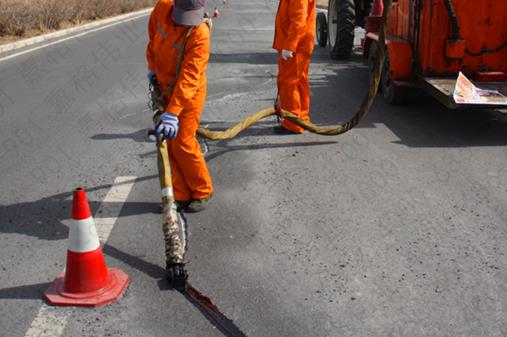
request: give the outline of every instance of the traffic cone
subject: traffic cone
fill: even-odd
[[[72,209],[72,220],[69,233],[69,245],[67,253],[67,262],[66,271],[57,277],[44,294],[47,299],[52,305],[97,307],[119,299],[129,282],[129,276],[119,269],[107,268],[84,188],[79,188],[74,191]]]

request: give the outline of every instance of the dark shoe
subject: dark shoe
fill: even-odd
[[[191,201],[185,209],[186,212],[191,213],[195,213],[200,212],[206,209],[211,198],[211,195],[210,197],[202,199],[195,199]]]
[[[299,134],[301,133],[294,132],[283,127],[279,125],[275,126],[273,128],[274,133],[278,135],[292,135]]]
[[[178,212],[180,212],[182,211],[190,204],[191,200],[185,201],[180,201],[176,200],[175,202],[177,209]]]
[[[188,275],[184,267],[184,264],[180,263],[170,263],[168,262],[166,266],[166,273],[167,279],[170,285],[175,289],[179,291],[186,291],[186,284],[188,277]]]

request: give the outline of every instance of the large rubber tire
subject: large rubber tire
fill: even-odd
[[[328,28],[326,15],[324,13],[320,12],[317,14],[316,23],[316,30],[318,45],[321,47],[325,47],[327,46],[328,36],[327,30]]]
[[[382,95],[386,103],[393,105],[400,105],[406,102],[406,98],[407,92],[406,88],[398,86],[391,78],[390,63],[390,59],[388,50],[386,50],[384,65],[382,73],[381,84]]]
[[[355,5],[354,0],[329,0],[328,9],[328,28],[329,44],[331,48],[330,55],[332,59],[346,59],[351,55],[354,41],[355,19]]]

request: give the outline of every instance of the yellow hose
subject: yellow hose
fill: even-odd
[[[370,79],[370,84],[368,92],[356,114],[347,122],[335,126],[321,127],[300,118],[294,114],[282,109],[280,117],[284,118],[310,132],[321,135],[332,136],[342,134],[354,128],[370,110],[378,90],[379,85],[384,64],[385,52],[385,39],[388,14],[392,5],[392,0],[386,0],[384,10],[380,31],[375,66],[373,73]],[[268,108],[251,115],[236,125],[224,131],[211,131],[202,127],[197,130],[197,134],[205,138],[212,140],[223,140],[232,139],[247,128],[261,120],[277,114],[274,108]]]

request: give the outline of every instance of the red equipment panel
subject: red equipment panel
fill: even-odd
[[[430,1],[422,1],[419,47],[420,71],[423,75],[436,75],[455,74],[460,70],[468,75],[472,76],[481,71],[492,71],[507,72],[507,0],[482,0],[478,1],[464,0],[452,0],[460,31],[461,42],[455,43],[448,41],[452,33],[452,28],[444,0],[432,0]],[[464,58],[450,58],[459,56],[462,42],[465,48]],[[398,30],[397,34],[404,34],[404,30]]]

